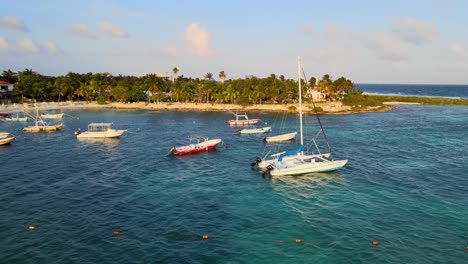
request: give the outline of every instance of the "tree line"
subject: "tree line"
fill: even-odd
[[[22,71],[14,72],[9,69],[2,72],[0,80],[14,84],[14,101],[21,102],[25,99],[32,99],[38,101],[55,101],[74,100],[97,101],[102,103],[109,102],[136,102],[140,101],[157,102],[186,102],[239,104],[243,105],[269,103],[292,103],[298,96],[297,81],[273,74],[265,78],[260,78],[252,75],[237,79],[226,79],[226,73],[222,70],[218,76],[220,81],[214,80],[212,73],[207,73],[203,79],[186,77],[182,75],[178,76],[179,70],[175,67],[171,78],[161,78],[154,74],[150,74],[140,77],[119,75],[115,76],[109,73],[78,73],[70,72],[62,76],[46,76],[29,69]],[[353,90],[353,82],[343,77],[333,80],[326,74],[319,80],[313,77],[306,82],[301,79],[303,89],[302,93],[304,96],[309,88],[326,93],[328,100],[342,99],[342,94],[346,94]]]

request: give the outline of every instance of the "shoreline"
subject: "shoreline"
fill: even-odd
[[[114,102],[105,104],[98,104],[95,102],[70,101],[66,102],[45,102],[33,104],[20,104],[4,105],[0,106],[0,114],[7,114],[20,111],[27,111],[34,110],[36,105],[41,112],[50,109],[98,109],[143,110],[162,110],[185,111],[214,111],[218,112],[233,111],[253,112],[257,111],[270,112],[288,112],[295,113],[298,109],[297,105],[291,104],[260,104],[244,106],[232,104],[188,103],[174,103],[170,102],[152,103],[145,102],[123,103],[118,103]],[[340,102],[327,102],[323,103],[315,103],[315,107],[323,109],[317,114],[352,114],[374,112],[385,112],[393,109],[394,105],[386,105],[374,107],[369,107],[365,109],[353,109],[349,106],[345,106]],[[310,103],[303,103],[303,113],[313,113],[313,105]]]

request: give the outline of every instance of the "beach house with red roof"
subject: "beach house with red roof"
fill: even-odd
[[[13,92],[14,86],[15,85],[4,81],[0,81],[0,92],[2,93]]]

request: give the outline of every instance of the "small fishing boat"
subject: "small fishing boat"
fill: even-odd
[[[0,132],[0,139],[2,139],[8,137],[8,135],[11,133],[7,132]]]
[[[197,143],[179,147],[174,147],[170,149],[169,154],[176,155],[183,155],[190,154],[207,151],[217,148],[215,147],[221,143],[222,143],[222,139],[212,139],[197,137],[193,137],[189,139],[192,141],[196,139]]]
[[[261,119],[249,119],[246,113],[247,112],[236,112],[235,114],[234,112],[235,118],[234,120],[229,120],[228,123],[231,126],[240,126],[253,125],[257,124],[260,120]]]
[[[48,112],[41,114],[41,118],[46,119],[62,119],[64,114],[65,113],[57,113],[53,111],[48,111]]]
[[[88,131],[83,132],[82,133],[80,129],[74,133],[78,139],[89,138],[117,138],[127,131],[128,130],[117,130],[112,128],[112,123],[90,123],[88,126]]]
[[[8,144],[16,139],[14,138],[16,137],[6,137],[8,138],[4,138],[0,139],[0,145],[4,145]]]
[[[297,132],[293,132],[291,133],[283,134],[275,136],[265,137],[264,140],[266,142],[282,142],[292,140],[296,138]]]
[[[28,121],[28,117],[26,116],[20,117],[18,112],[17,111],[16,115],[12,115],[8,117],[5,118],[5,121],[18,122],[26,122]]]
[[[249,126],[249,128],[243,129],[240,132],[240,134],[257,134],[262,133],[271,132],[271,127],[254,128],[253,126]]]

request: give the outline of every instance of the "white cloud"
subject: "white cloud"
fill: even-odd
[[[421,44],[425,42],[429,42],[433,39],[436,34],[436,29],[431,25],[427,23],[421,21],[417,21],[409,17],[401,18],[393,20],[394,32],[401,40],[417,45]]]
[[[90,38],[95,38],[95,33],[90,29],[86,26],[81,24],[74,24],[76,25],[71,25],[68,30],[71,33],[76,36]]]
[[[125,38],[129,37],[129,34],[124,29],[117,25],[107,22],[102,22],[97,24],[97,29],[98,31],[107,35],[111,37],[121,38]]]
[[[468,59],[468,51],[460,44],[453,44],[449,46],[449,51],[456,55],[457,56],[461,57],[465,59]]]
[[[193,55],[203,57],[209,56],[213,54],[213,50],[209,46],[210,38],[210,34],[207,29],[206,29],[197,23],[193,23],[188,25],[185,31],[185,39],[190,48]]]
[[[54,43],[50,42],[46,42],[43,46],[44,46],[44,48],[47,52],[49,54],[54,55],[58,53],[59,53],[59,49]]]
[[[404,60],[409,57],[409,46],[404,42],[386,33],[376,33],[371,35],[368,41],[369,47],[378,53],[382,59],[395,61]]]
[[[21,39],[16,41],[16,50],[20,53],[39,53],[40,51],[39,47],[30,39]]]
[[[30,31],[28,29],[21,19],[15,16],[3,16],[0,21],[0,25],[4,27],[19,31],[26,32]]]
[[[8,42],[2,37],[0,37],[0,52],[7,51],[9,47]]]

